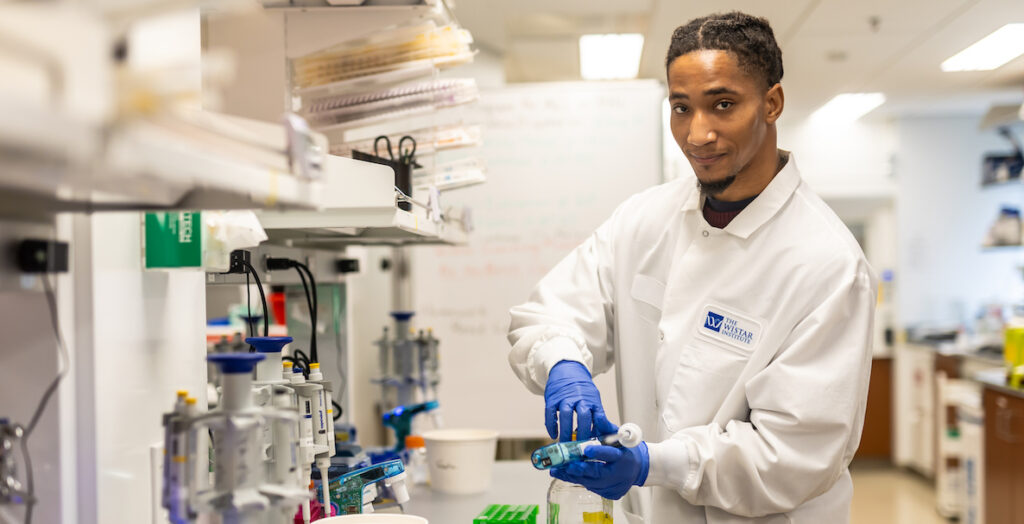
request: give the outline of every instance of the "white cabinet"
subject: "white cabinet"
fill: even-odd
[[[934,385],[935,353],[932,347],[906,344],[896,347],[895,360],[896,407],[895,411],[896,431],[894,460],[898,465],[912,468],[929,477],[933,476],[935,471],[935,396]]]

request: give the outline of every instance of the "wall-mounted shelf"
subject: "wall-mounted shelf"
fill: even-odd
[[[364,207],[331,210],[314,213],[299,212],[275,213],[273,218],[267,219],[266,213],[260,217],[271,241],[285,243],[291,246],[327,250],[341,249],[349,245],[387,245],[440,244],[457,245],[466,243],[467,235],[460,225],[434,222],[416,213],[394,208],[380,208]]]
[[[399,209],[396,204],[393,170],[386,166],[337,156],[328,156],[325,166],[325,188],[323,198],[323,209],[316,211],[265,211],[257,213],[272,242],[287,244],[291,246],[321,249],[340,249],[347,245],[361,244],[366,245],[382,244],[393,245],[418,244],[460,244],[466,242],[466,234],[460,224],[438,222],[428,219],[424,210],[418,208],[408,211]]]
[[[982,189],[1001,187],[1013,186],[1020,187],[1024,187],[1024,180],[1020,177],[1012,178],[1004,181],[988,182],[987,183],[983,182],[981,185]]]
[[[168,209],[249,209],[258,208],[311,209],[318,208],[323,183],[290,172],[284,127],[256,122],[250,127],[244,120],[207,114],[195,120],[137,118],[111,125],[89,124],[46,107],[23,103],[0,103],[0,149],[6,150],[0,157],[0,202],[6,216],[40,217],[63,211],[145,210]],[[319,135],[323,147],[327,140]]]

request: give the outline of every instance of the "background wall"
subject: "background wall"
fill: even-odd
[[[524,84],[483,92],[479,110],[485,133],[481,153],[488,165],[488,183],[445,194],[445,202],[473,206],[476,228],[467,247],[418,248],[413,261],[414,293],[419,327],[432,326],[442,342],[440,401],[448,425],[498,428],[504,437],[544,437],[542,420],[543,400],[527,392],[512,373],[507,362],[509,307],[526,301],[539,279],[581,242],[627,197],[661,181],[660,104],[665,92],[657,82]],[[608,412],[617,413],[612,373],[597,379]]]
[[[58,352],[47,301],[39,278],[23,276],[16,270],[10,256],[0,256],[0,313],[3,317],[3,343],[0,352],[0,416],[22,425],[27,426],[45,391],[58,372]],[[72,483],[61,481],[74,475],[74,454],[67,455],[68,442],[62,433],[62,415],[75,412],[68,405],[68,399],[59,392],[53,396],[27,442],[35,474],[36,496],[51,503],[36,506],[33,515],[34,522],[59,522],[65,501],[74,501],[74,491],[62,491]],[[55,225],[5,221],[0,221],[0,246],[28,237],[53,238],[56,233]],[[0,505],[0,522],[24,522],[23,507]],[[58,301],[65,296],[70,276],[66,274],[52,279],[57,289]],[[73,324],[67,315],[60,319],[66,335]],[[20,450],[16,450],[19,468],[22,464]],[[19,475],[25,474],[20,468]]]
[[[898,188],[902,198],[897,220],[901,245],[897,281],[901,289],[898,309],[906,325],[921,324],[955,325],[975,316],[980,305],[991,302],[1020,302],[1024,295],[1020,267],[1024,261],[1024,254],[1020,249],[981,250],[981,242],[1003,203],[1020,207],[1024,202],[1024,184],[980,188],[981,162],[984,153],[1009,151],[1010,145],[993,131],[978,131],[978,117],[903,118],[897,125],[900,146],[896,167]],[[1024,126],[1018,125],[1014,130],[1019,136]]]
[[[105,213],[76,218],[76,300],[76,359],[77,393],[75,399],[79,502],[77,521],[84,524],[119,522],[122,515],[150,515],[152,505],[150,446],[163,443],[162,413],[172,407],[177,389],[188,390],[201,406],[206,404],[205,274],[199,270],[149,271],[142,270],[141,221],[140,213]]]

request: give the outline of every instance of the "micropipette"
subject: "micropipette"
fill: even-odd
[[[617,432],[583,441],[560,442],[539,448],[532,453],[531,460],[535,468],[542,470],[560,466],[573,462],[585,460],[584,450],[588,447],[595,445],[606,445],[631,448],[639,445],[642,440],[642,432],[637,424],[627,423],[621,426]]]

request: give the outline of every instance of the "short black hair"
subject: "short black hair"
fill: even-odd
[[[720,13],[694,19],[674,31],[666,60],[666,71],[675,59],[690,52],[701,50],[718,50],[730,52],[736,56],[740,66],[753,76],[764,80],[768,89],[781,81],[783,74],[782,54],[770,25],[766,19],[735,11],[727,13]]]

